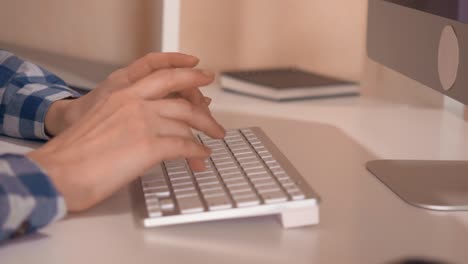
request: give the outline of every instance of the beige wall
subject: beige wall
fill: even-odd
[[[328,1],[321,1],[299,0],[292,1],[278,0],[241,0],[237,1],[225,0],[201,0],[197,1],[183,0],[182,5],[181,48],[185,52],[197,54],[203,59],[203,64],[216,70],[232,68],[285,66],[294,65],[328,74],[356,80],[360,78],[365,49],[364,43],[367,0],[351,1],[344,0]]]
[[[202,60],[201,66],[217,71],[221,70],[258,67],[297,66],[330,75],[363,81],[363,94],[389,100],[438,107],[442,104],[442,96],[423,86],[367,60],[365,54],[365,44],[367,0],[344,0],[322,1],[300,0],[181,0],[181,50],[199,56]],[[0,10],[0,25],[4,25],[0,34],[0,42],[12,44],[91,61],[110,64],[125,64],[151,50],[158,50],[160,21],[161,0],[92,0],[72,1],[50,0],[25,0],[21,1],[3,1]],[[101,78],[95,74],[90,80]]]
[[[82,0],[78,1],[44,0],[39,1],[29,0],[3,1],[0,5],[0,25],[6,25],[1,27],[0,42],[57,53],[63,55],[85,59],[117,64],[126,63],[147,52],[151,47],[151,31],[154,30],[152,20],[156,23],[152,16],[154,1],[150,0]]]

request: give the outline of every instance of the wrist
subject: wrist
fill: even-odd
[[[53,137],[59,134],[67,128],[73,123],[73,115],[71,114],[72,104],[75,101],[72,99],[63,99],[52,103],[45,117],[45,130],[48,135]]]

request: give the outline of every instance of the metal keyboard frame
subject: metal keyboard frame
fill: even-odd
[[[235,207],[228,209],[213,211],[205,211],[197,213],[181,214],[177,207],[174,215],[158,217],[150,217],[145,205],[143,189],[139,178],[132,185],[132,195],[139,220],[143,219],[142,223],[144,227],[151,227],[171,225],[207,221],[251,217],[265,215],[279,215],[282,223],[283,227],[288,228],[316,224],[319,222],[319,196],[309,185],[289,161],[261,129],[257,127],[250,127],[249,129],[254,133],[276,160],[280,164],[290,177],[299,187],[306,197],[301,200],[292,200],[270,204],[262,204],[241,208]]]

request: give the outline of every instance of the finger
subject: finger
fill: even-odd
[[[170,94],[179,92],[196,87],[206,86],[214,81],[214,74],[210,72],[204,71],[198,69],[180,68],[176,69],[165,69],[159,70],[142,79],[136,83],[131,88],[139,97],[146,99],[158,99],[163,98]]]
[[[199,63],[199,59],[193,56],[181,53],[155,53],[150,53],[132,63],[124,69],[124,73],[125,72],[130,83],[133,83],[145,77],[155,71],[160,69],[169,68],[190,68],[194,67]]]
[[[154,148],[158,150],[157,154],[155,158],[158,160],[172,160],[182,158],[199,158],[203,159],[211,155],[211,151],[209,148],[189,139],[181,137],[162,137],[155,140],[154,144]]]
[[[189,126],[185,123],[181,121],[173,119],[166,118],[161,116],[156,125],[154,126],[157,127],[157,132],[158,136],[175,136],[182,137],[195,140],[195,138]]]
[[[206,102],[205,97],[201,92],[199,88],[192,88],[180,92],[178,93],[172,94],[172,96],[167,96],[170,98],[183,98],[196,105],[201,107],[207,114],[211,115],[211,113]]]
[[[211,115],[211,112],[208,106],[209,106],[209,102],[207,105],[206,98],[202,93],[199,88],[194,88],[192,89],[185,90],[181,93],[184,98],[188,98],[189,101],[199,106],[209,115]],[[186,91],[190,91],[189,92],[185,94]]]
[[[159,123],[158,134],[160,136],[176,136],[184,138],[191,139],[196,142],[198,142],[196,138],[193,134],[191,130],[185,123],[175,120],[168,119],[164,119]],[[190,167],[195,171],[200,171],[205,170],[204,159],[194,158],[189,158],[188,161]]]
[[[205,163],[205,159],[197,158],[190,158],[187,160],[191,169],[195,172],[200,172],[205,170],[206,168]]]
[[[187,89],[180,92],[181,97],[187,99],[188,101],[196,105],[204,105],[204,97],[199,88],[190,88],[192,89]]]
[[[157,113],[162,117],[179,120],[185,122],[191,127],[199,131],[203,132],[209,136],[215,138],[223,138],[225,135],[225,130],[212,116],[208,114],[202,109],[198,106],[196,106],[184,99],[163,99],[165,100],[160,100],[156,103],[151,105],[156,109],[152,110]]]

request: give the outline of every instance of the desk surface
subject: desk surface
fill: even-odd
[[[40,233],[0,247],[0,258],[3,263],[81,263],[89,261],[96,263],[211,263],[287,263],[293,258],[295,263],[387,263],[403,257],[429,257],[457,263],[468,262],[468,212],[434,212],[416,208],[404,203],[366,170],[364,166],[367,161],[378,158],[443,159],[468,159],[468,125],[451,114],[440,110],[413,108],[360,98],[346,98],[329,100],[275,103],[224,93],[215,88],[206,91],[214,99],[212,107],[219,120],[227,127],[261,126],[323,199],[321,206],[321,223],[316,226],[287,230],[282,229],[275,216],[192,224],[143,230],[135,221],[127,188],[88,212],[73,215],[44,229]],[[27,151],[28,146],[12,147],[11,142],[24,145],[29,143],[4,138],[0,143],[1,150]]]

